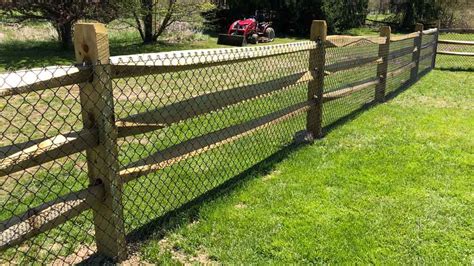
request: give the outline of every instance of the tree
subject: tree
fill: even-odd
[[[342,31],[351,28],[363,26],[368,13],[368,0],[327,0],[323,2],[323,11],[326,17],[328,25],[332,30],[337,31]]]
[[[401,28],[411,30],[414,24],[418,22],[429,24],[431,24],[440,19],[444,25],[450,25],[458,19],[462,19],[457,16],[456,13],[464,8],[469,9],[469,0],[391,0],[392,10],[396,13],[396,18]]]
[[[72,28],[74,23],[81,19],[88,18],[106,22],[110,21],[116,13],[109,9],[110,6],[108,1],[92,0],[61,0],[57,1],[51,0],[17,0],[15,1],[4,1],[0,2],[0,9],[8,14],[13,19],[19,22],[23,22],[27,20],[42,20],[51,22],[58,34],[58,38],[64,48],[72,46]]]
[[[184,22],[194,22],[201,19],[201,13],[214,7],[209,0],[133,0],[129,1],[124,1],[120,2],[122,17],[126,19],[132,18],[134,22],[133,26],[137,29],[144,43],[149,43],[156,42],[158,38],[163,34],[170,25],[177,21]]]

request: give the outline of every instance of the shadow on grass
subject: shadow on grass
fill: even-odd
[[[73,48],[66,49],[62,48],[60,44],[54,41],[10,41],[8,42],[0,43],[0,72],[6,70],[11,70],[26,69],[57,65],[71,65],[75,63],[75,57]],[[136,40],[118,40],[110,39],[110,51],[111,55],[122,55],[144,53],[150,53],[166,51],[189,49],[195,49],[208,47],[209,43],[204,42],[186,43],[175,43],[159,42],[151,44],[143,44]]]
[[[366,111],[378,105],[377,101],[373,101],[363,105],[349,114],[340,118],[334,122],[324,127],[324,134],[327,134],[348,122],[356,118]],[[385,102],[389,101],[395,98],[416,83],[416,81],[408,80],[400,85],[399,87],[385,96]],[[419,73],[418,80],[430,72],[432,69],[429,68]]]
[[[271,173],[276,165],[293,153],[309,142],[302,141],[303,135],[301,131],[295,134],[295,140],[293,144],[286,147],[259,163],[211,190],[173,210],[153,220],[139,228],[129,233],[126,238],[130,253],[134,254],[140,249],[141,244],[151,239],[161,239],[169,232],[174,230],[184,225],[190,224],[199,220],[200,210],[204,202],[210,202],[237,189],[247,182],[257,177]],[[324,133],[327,134],[338,127],[354,119],[369,109],[377,105],[377,103],[373,101],[362,106],[356,110],[332,123],[324,128]],[[94,254],[89,258],[80,263],[83,265],[96,264],[107,264],[113,262],[98,254]],[[386,100],[391,100],[414,84],[410,80],[400,85],[395,91],[387,95]],[[428,73],[431,69],[428,69],[420,74],[420,78]]]
[[[74,62],[74,52],[71,48],[70,50],[64,49],[56,42],[50,41],[36,41],[22,42],[11,41],[9,42],[0,43],[0,72],[2,69],[9,70],[15,70],[19,69],[41,67],[51,65],[68,65]]]
[[[150,239],[155,239],[164,237],[166,233],[182,226],[193,222],[199,219],[200,208],[204,202],[209,202],[232,192],[239,188],[246,182],[259,176],[271,173],[276,165],[286,158],[292,153],[304,146],[309,144],[309,142],[300,140],[295,140],[293,144],[289,145],[252,167],[246,170],[240,174],[226,181],[220,185],[210,190],[198,197],[184,204],[180,207],[169,212],[151,221],[145,225],[129,233],[126,238],[130,253],[136,253],[142,243]],[[95,254],[80,263],[80,265],[100,264],[104,264],[112,263],[112,261],[98,254]]]
[[[463,67],[437,67],[434,69],[443,71],[460,72],[474,72],[474,66],[472,67]]]
[[[11,41],[0,43],[0,71],[24,69],[57,65],[71,65],[75,63],[74,48],[64,49],[57,41]],[[192,49],[220,48],[225,46],[217,45],[217,33],[212,34],[206,33],[208,38],[204,40],[192,40],[180,43],[172,43],[164,41],[159,41],[155,43],[143,44],[139,37],[126,35],[119,37],[110,37],[110,52],[111,56],[122,55],[163,52]],[[274,44],[287,42],[288,36],[280,36]],[[291,38],[295,41],[304,40],[299,38]]]

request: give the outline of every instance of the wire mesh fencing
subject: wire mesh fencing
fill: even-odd
[[[420,32],[391,39],[389,29],[380,37],[326,36],[325,23],[318,23],[310,41],[266,46],[174,52],[110,57],[105,29],[97,24],[79,24],[75,32],[76,55],[80,66],[54,67],[4,73],[0,77],[0,125],[2,136],[0,143],[0,221],[0,263],[77,263],[98,254],[121,262],[129,256],[130,236],[140,239],[154,233],[150,226],[163,216],[223,184],[295,142],[310,141],[361,111],[406,87],[432,68],[437,31]]]
[[[456,70],[474,70],[474,29],[441,29],[439,37],[438,52],[436,66],[441,69]]]

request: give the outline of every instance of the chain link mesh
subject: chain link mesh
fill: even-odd
[[[461,53],[458,55],[454,55],[438,54],[437,59],[436,66],[441,69],[456,70],[474,70],[474,31],[470,33],[441,32],[439,36],[440,43],[438,45],[438,52],[448,52]],[[444,43],[441,41],[460,41],[459,43]]]
[[[34,166],[21,171],[16,171],[6,175],[9,166],[30,161],[37,154],[53,145],[63,143],[70,139],[79,137],[82,127],[81,107],[79,97],[79,88],[76,84],[72,86],[60,86],[54,89],[0,97],[0,130],[1,134],[0,143],[1,168],[0,187],[0,203],[1,207],[0,220],[5,221],[19,215],[26,213],[32,216],[36,213],[43,214],[8,230],[2,224],[0,241],[3,245],[17,236],[40,226],[42,219],[47,219],[47,215],[59,210],[64,210],[77,204],[73,200],[58,205],[53,208],[45,208],[44,212],[28,211],[44,203],[52,201],[63,195],[86,188],[88,184],[85,152],[80,152],[55,160],[50,160],[47,155],[37,160],[50,161],[43,164],[27,163]],[[13,263],[48,262],[71,253],[82,243],[92,244],[94,240],[94,231],[91,212],[87,211],[53,229],[45,232],[17,246],[1,252],[0,264]],[[36,69],[6,73],[0,81],[1,85],[12,86],[37,82],[41,81],[43,76],[51,77],[58,74],[69,73],[74,67],[60,67]],[[60,82],[68,83],[66,75]],[[46,82],[45,86],[51,85]]]
[[[313,76],[309,68],[310,50],[316,48],[315,42],[301,42],[276,46],[178,52],[109,58],[111,64],[99,64],[92,67],[52,67],[4,73],[0,79],[0,125],[2,137],[0,141],[0,192],[1,250],[0,263],[79,263],[105,247],[96,247],[96,238],[110,238],[101,241],[113,243],[115,238],[111,234],[123,231],[129,241],[131,236],[141,239],[155,232],[148,227],[165,215],[242,173],[294,142],[306,128],[306,113],[315,99],[308,100],[308,82]],[[326,75],[324,84],[323,126],[327,131],[374,103],[378,84],[379,44],[360,41],[326,48]],[[388,73],[402,69],[412,62],[414,39],[390,43]],[[419,74],[430,69],[435,37],[423,37]],[[410,68],[387,79],[386,95],[397,91],[410,81]],[[120,176],[115,183],[106,179],[114,172]],[[121,191],[121,196],[103,201]],[[96,124],[102,125],[97,132]]]

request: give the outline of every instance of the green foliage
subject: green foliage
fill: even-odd
[[[116,0],[115,4],[118,6],[120,18],[133,21],[133,27],[137,29],[144,43],[149,43],[156,42],[160,36],[164,34],[169,27],[176,22],[182,22],[187,23],[193,26],[197,23],[202,23],[202,18],[201,13],[209,11],[216,7],[208,0],[124,0]]]
[[[408,0],[403,1],[392,1],[393,10],[396,12],[401,28],[409,30],[412,29],[417,22],[424,22],[433,21],[437,20],[441,12],[441,7],[439,4],[440,1],[434,0]]]
[[[469,0],[393,0],[391,2],[391,8],[395,14],[395,21],[399,23],[400,27],[406,30],[412,30],[415,23],[420,22],[426,24],[435,24],[439,19],[443,26],[449,27],[458,22],[464,20],[457,15],[457,11],[470,8]]]
[[[115,6],[107,4],[105,0],[92,3],[85,0],[78,1],[0,1],[0,18],[8,17],[7,21],[14,21],[20,23],[26,21],[48,21],[54,26],[58,33],[58,38],[64,48],[72,47],[72,30],[73,24],[82,19],[94,19],[106,23],[115,18],[116,14]]]
[[[364,25],[366,17],[368,13],[368,0],[327,0],[323,2],[323,9],[329,27],[333,29],[338,32],[351,28],[359,27]]]

